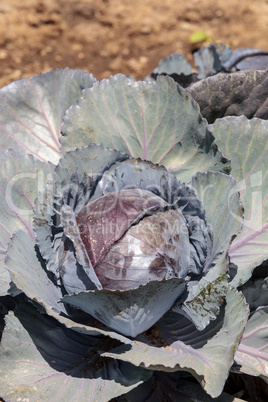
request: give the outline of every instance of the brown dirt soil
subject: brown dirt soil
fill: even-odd
[[[224,42],[234,49],[242,47],[253,47],[268,50],[267,36],[268,30],[268,0],[180,0],[41,0],[0,0],[0,88],[14,80],[48,71],[54,68],[62,68],[66,67],[82,69],[92,73],[96,78],[100,79],[119,72],[130,74],[139,79],[150,73],[162,58],[174,52],[185,54],[190,62],[194,61],[192,55],[193,47],[188,40],[193,32],[202,29],[209,35],[212,41]]]

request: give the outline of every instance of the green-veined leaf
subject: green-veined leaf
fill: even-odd
[[[60,125],[61,127],[62,117],[67,109],[74,104],[81,95],[83,89],[92,86],[96,80],[92,75],[80,70],[71,70],[67,68],[63,70],[56,69],[46,73],[16,81],[0,89],[0,150],[5,150],[11,148],[16,150],[23,154],[32,154],[41,160],[56,163],[60,157],[59,147]]]
[[[52,318],[44,314],[40,314],[31,304],[21,304],[14,314],[10,312],[6,319],[6,324],[3,334],[0,350],[1,363],[0,368],[0,386],[2,398],[9,402],[14,402],[19,400],[44,401],[87,401],[105,402],[134,388],[150,376],[150,372],[142,369],[138,369],[129,364],[122,364],[114,360],[100,358],[99,350],[109,350],[118,342],[103,336],[96,337],[80,334],[65,327]]]
[[[23,230],[34,240],[34,235],[32,227],[33,213],[33,207],[34,201],[38,194],[38,191],[44,186],[51,176],[54,166],[49,163],[45,163],[37,160],[31,155],[24,156],[15,151],[9,150],[0,154],[1,171],[0,174],[0,296],[6,294],[9,287],[10,278],[4,267],[4,261],[6,254],[7,245],[13,233],[19,229]]]
[[[208,341],[203,347],[195,349],[179,340],[165,347],[159,348],[140,342],[134,341],[130,350],[126,350],[126,346],[118,347],[111,353],[104,353],[104,356],[108,356],[121,359],[125,361],[129,361],[138,366],[140,365],[146,368],[153,370],[173,371],[182,370],[189,371],[196,377],[208,394],[213,397],[217,397],[221,394],[224,384],[228,376],[229,370],[233,362],[234,354],[242,335],[248,316],[248,309],[243,295],[230,287],[227,294],[225,312],[223,324],[218,333]]]
[[[206,260],[204,271],[207,274],[196,284],[192,285],[189,289],[189,295],[182,305],[177,305],[174,310],[175,311],[187,314],[199,329],[204,329],[209,323],[211,319],[215,319],[219,311],[220,302],[224,297],[227,290],[229,261],[227,259],[227,253],[231,240],[239,233],[243,216],[243,210],[235,180],[229,176],[223,174],[219,172],[214,173],[209,172],[207,173],[200,173],[193,177],[191,184],[206,210],[207,222],[213,234],[213,241]]]
[[[91,88],[84,91],[78,105],[70,108],[64,117],[62,129],[62,150],[65,151],[93,143],[102,143],[106,146],[123,151],[132,156],[152,161],[154,163],[162,164],[182,181],[188,181],[197,171],[218,170],[229,170],[228,161],[224,158],[214,143],[214,138],[208,130],[206,122],[201,116],[198,108],[186,91],[180,87],[169,77],[159,76],[156,82],[137,82],[120,74],[97,83]]]
[[[232,175],[236,179],[245,211],[245,216],[244,225],[242,231],[232,244],[229,251],[231,262],[237,266],[238,270],[233,282],[236,286],[244,283],[249,279],[254,268],[268,258],[268,160],[267,156],[268,148],[268,122],[255,118],[249,121],[245,116],[239,117],[227,117],[216,121],[211,127],[217,139],[217,143],[232,161]],[[231,209],[229,213],[233,213]]]

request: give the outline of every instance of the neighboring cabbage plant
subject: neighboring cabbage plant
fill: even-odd
[[[247,70],[232,72],[252,50],[239,54],[214,44],[209,50],[198,51],[199,75],[193,73],[183,56],[179,55],[165,59],[151,77],[139,82],[120,74],[98,82],[90,74],[77,70],[58,70],[12,83],[0,90],[1,201],[0,218],[0,396],[5,401],[29,400],[34,401],[180,401],[232,401],[236,398],[227,393],[229,373],[259,377],[264,385],[268,377],[268,298],[266,262],[268,258],[268,131],[267,116],[268,70]],[[244,74],[248,80],[243,86],[237,74]],[[254,57],[266,57],[265,52],[253,51]],[[180,75],[186,89],[182,88],[174,74]],[[205,68],[212,77],[203,79]]]

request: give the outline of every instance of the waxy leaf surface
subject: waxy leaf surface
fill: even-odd
[[[150,376],[150,372],[114,360],[100,358],[98,351],[111,349],[117,342],[103,336],[97,337],[80,334],[65,327],[49,316],[41,314],[30,304],[21,304],[15,314],[11,311],[6,318],[6,323],[0,348],[1,363],[0,368],[0,383],[1,395],[6,401],[13,402],[20,400],[22,396],[32,401],[40,400],[45,401],[66,401],[75,400],[83,402],[92,401],[105,402],[134,388]]]
[[[243,217],[243,210],[235,180],[231,177],[218,172],[215,173],[210,172],[206,173],[200,173],[192,178],[192,186],[203,205],[206,211],[208,225],[213,233],[213,239],[212,243],[208,249],[208,255],[206,259],[204,271],[207,274],[195,284],[191,285],[190,281],[189,295],[181,306],[179,301],[174,310],[182,313],[186,313],[199,329],[204,329],[209,323],[211,319],[215,319],[218,313],[221,302],[226,294],[228,278],[227,274],[228,270],[227,252],[232,238],[238,234],[240,230]]]
[[[110,328],[126,336],[136,337],[137,335],[151,327],[165,312],[169,310],[176,300],[185,291],[185,283],[184,279],[176,278],[172,278],[168,280],[153,281],[135,288],[124,291],[116,290],[118,291],[104,289],[92,291],[85,291],[78,294],[70,295],[66,295],[62,298],[62,302],[79,308],[102,322]]]
[[[125,346],[116,348],[112,353],[104,353],[104,356],[108,356],[121,359],[125,361],[131,361],[133,364],[154,370],[169,371],[185,370],[191,372],[198,379],[202,386],[211,397],[216,397],[220,395],[232,364],[235,350],[242,336],[243,330],[246,324],[248,315],[247,305],[242,294],[238,292],[234,289],[230,288],[227,294],[227,302],[223,324],[220,330],[213,338],[209,339],[203,347],[196,349],[179,340],[165,347],[157,348],[138,341],[134,341],[130,350],[126,350]],[[191,337],[191,332],[188,336]]]
[[[59,147],[60,128],[63,116],[66,110],[78,100],[84,88],[91,87],[96,80],[92,75],[80,70],[71,70],[67,68],[63,70],[53,70],[47,73],[16,81],[0,89],[0,150],[5,150],[9,148],[14,149],[23,154],[32,154],[41,160],[56,163],[59,159],[60,154]]]
[[[50,178],[53,170],[53,165],[49,163],[45,163],[35,159],[32,155],[23,156],[15,151],[9,150],[0,154],[0,162],[1,166],[0,179],[0,296],[6,294],[9,287],[10,278],[4,267],[4,261],[6,254],[7,245],[14,232],[20,229],[24,230],[34,240],[34,235],[32,226],[33,214],[33,205],[38,193]]]
[[[56,319],[67,327],[86,334],[95,335],[103,334],[127,343],[131,341],[119,334],[89,326],[93,322],[92,317],[88,316],[89,325],[84,325],[74,322],[71,317],[68,317],[64,304],[60,303],[62,295],[61,288],[54,284],[48,277],[47,273],[42,267],[37,254],[34,241],[22,231],[17,231],[13,237],[10,243],[6,260],[6,265],[11,275],[12,280],[17,287],[26,294],[28,298],[34,300],[45,309],[46,313]]]
[[[106,146],[123,151],[131,156],[149,160],[154,163],[162,164],[182,181],[189,181],[193,174],[199,171],[230,169],[227,161],[215,146],[213,137],[207,128],[206,122],[201,116],[198,108],[186,91],[178,86],[173,80],[168,77],[160,76],[156,82],[137,82],[122,75],[117,75],[97,83],[91,88],[84,91],[78,105],[70,108],[67,112],[63,120],[61,144],[63,152],[92,143],[102,143]]]
[[[242,231],[232,244],[229,251],[231,262],[237,266],[237,273],[233,281],[236,286],[244,283],[249,279],[254,268],[268,258],[268,160],[267,156],[268,148],[268,122],[260,119],[256,119],[248,120],[245,116],[239,117],[228,117],[217,120],[214,124],[210,126],[217,138],[217,143],[232,161],[232,174],[238,184],[243,205],[245,209],[245,218]],[[233,213],[232,208],[229,213]]]
[[[223,66],[224,62],[228,61],[232,54],[232,50],[228,47],[223,44],[219,43],[213,43],[208,46],[202,46],[198,51],[194,52],[194,57],[195,63],[198,68],[198,78],[202,79],[203,78],[213,75],[219,72],[224,70]]]
[[[186,57],[180,54],[174,53],[167,57],[166,57],[160,61],[159,65],[154,69],[153,73],[158,74],[165,73],[169,75],[173,73],[180,74],[188,75],[192,73],[192,68],[190,64],[188,63]]]

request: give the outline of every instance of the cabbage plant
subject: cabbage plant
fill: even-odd
[[[265,64],[265,52],[246,49],[236,54],[224,46],[212,45],[199,51],[196,57],[199,73],[194,73],[182,55],[174,55],[164,60],[151,76],[140,82],[120,74],[98,82],[91,74],[78,70],[56,70],[12,83],[0,90],[1,201],[0,242],[0,362],[0,395],[4,401],[28,400],[33,401],[174,401],[231,401],[239,400],[226,392],[225,383],[231,373],[261,378],[263,386],[268,376],[268,296],[267,288],[268,230],[268,186],[267,171],[268,131],[267,118],[268,70],[259,69],[259,58]],[[242,63],[244,57],[254,57],[249,66]]]

